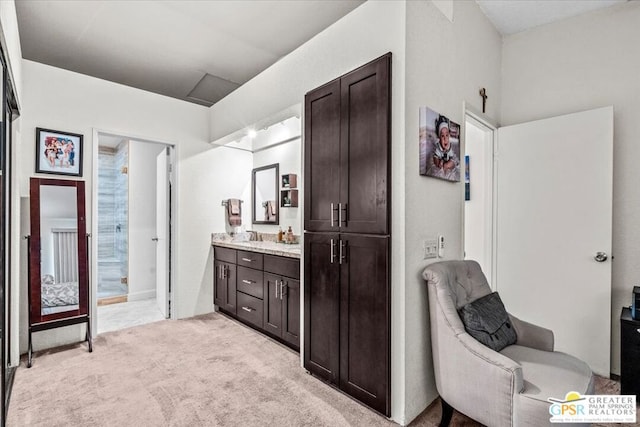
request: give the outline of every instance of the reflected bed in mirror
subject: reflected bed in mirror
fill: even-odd
[[[252,224],[279,224],[278,178],[279,170],[279,164],[273,164],[254,169],[252,173]]]

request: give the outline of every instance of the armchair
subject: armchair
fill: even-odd
[[[431,340],[436,386],[442,401],[442,415],[441,426],[447,426],[453,413],[453,408],[487,426],[536,426],[550,425],[548,397],[562,397],[571,390],[587,395],[593,392],[594,383],[591,369],[586,363],[568,354],[553,351],[554,340],[552,331],[523,321],[509,314],[511,323],[517,333],[517,341],[498,352],[482,344],[467,333],[458,313],[458,309],[492,292],[478,262],[466,261],[442,261],[429,265],[422,273],[427,282],[430,318]]]

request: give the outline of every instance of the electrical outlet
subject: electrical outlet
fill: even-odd
[[[424,254],[423,259],[437,258],[438,245],[438,241],[434,238],[435,239],[428,239],[423,241],[423,246]]]
[[[437,249],[437,256],[440,258],[444,257],[445,245],[444,240],[444,236],[440,235],[438,238]]]

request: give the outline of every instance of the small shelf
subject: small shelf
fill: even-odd
[[[283,174],[281,178],[281,187],[284,188],[288,188],[293,189],[297,188],[297,175],[295,174]]]
[[[281,190],[281,195],[280,199],[281,203],[280,207],[298,207],[298,189],[288,189],[286,190]]]

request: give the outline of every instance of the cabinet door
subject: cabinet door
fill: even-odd
[[[284,286],[283,285],[282,314],[282,339],[299,348],[300,344],[299,340],[300,320],[300,282],[301,281],[289,278],[283,278]]]
[[[214,261],[214,304],[218,305],[218,307],[233,314],[236,314],[236,265],[220,261]]]
[[[390,298],[389,275],[389,237],[359,236],[341,234],[339,251],[340,263],[340,388],[364,403],[386,415],[390,415]]]
[[[379,234],[389,234],[389,229],[390,167],[389,163],[390,141],[390,97],[390,71],[391,53],[382,57],[347,74],[341,78],[340,192],[340,232]]]
[[[334,384],[338,384],[339,368],[339,289],[339,272],[337,258],[330,255],[337,254],[335,246],[338,240],[338,234],[305,233],[304,244],[304,281],[305,285],[304,294],[305,313],[304,324],[305,331],[304,342],[304,366],[310,372]]]
[[[340,134],[340,80],[335,80],[306,94],[305,99],[305,181],[304,229],[310,231],[330,231],[338,229],[338,215],[337,208],[339,200]],[[332,202],[336,210],[332,212]]]
[[[282,337],[282,301],[280,294],[280,285],[281,277],[277,275],[269,273],[264,273],[264,290],[263,294],[264,308],[264,316],[263,327],[268,332],[279,337]]]
[[[640,322],[626,321],[621,321],[621,394],[626,394],[640,396],[640,367],[638,363],[640,359]]]

